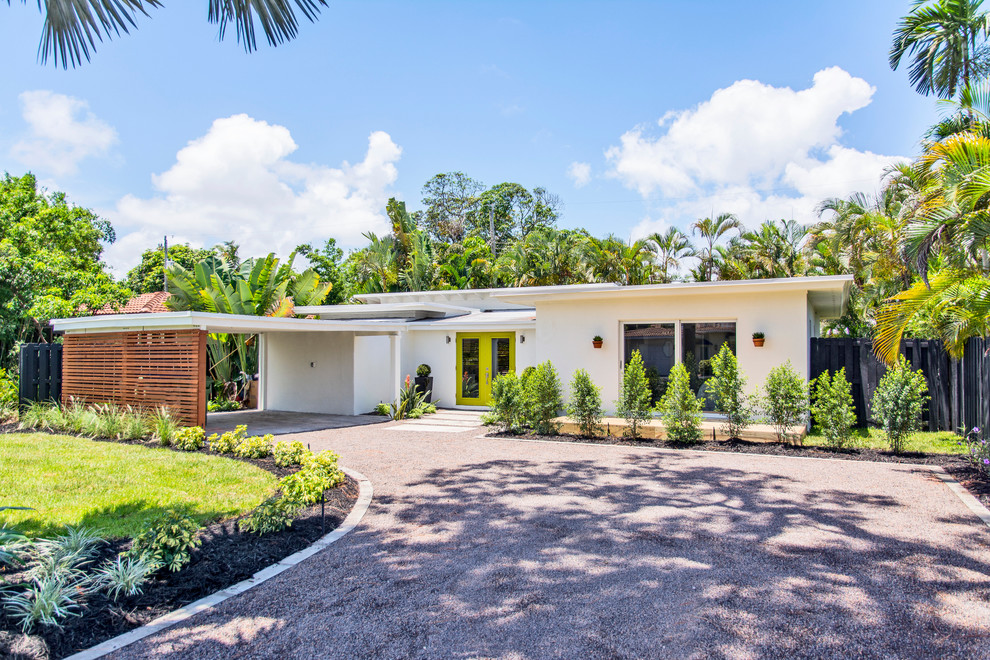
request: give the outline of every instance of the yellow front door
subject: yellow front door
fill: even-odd
[[[488,406],[490,402],[491,384],[495,376],[515,370],[515,358],[514,353],[515,333],[457,333],[457,371],[459,379],[456,401],[458,405]]]

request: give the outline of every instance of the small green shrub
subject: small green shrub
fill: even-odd
[[[422,414],[425,415],[435,414],[437,411],[437,406],[433,403],[424,403],[420,405],[419,409]]]
[[[147,434],[147,422],[143,414],[129,406],[127,406],[122,414],[122,420],[121,437],[125,439],[141,439]]]
[[[0,406],[16,406],[18,399],[18,385],[17,378],[12,374],[3,369],[0,369]]]
[[[227,398],[215,398],[208,401],[207,406],[208,412],[225,412],[241,410],[243,406],[240,402]]]
[[[306,457],[300,470],[281,479],[278,486],[289,502],[303,506],[314,504],[319,501],[326,490],[339,485],[344,482],[345,476],[337,464],[339,456],[331,451],[323,451]]]
[[[179,422],[174,417],[168,408],[162,406],[155,409],[151,418],[151,426],[153,430],[153,438],[162,446],[170,446],[180,428]]]
[[[272,454],[274,461],[277,466],[284,467],[302,464],[307,454],[311,453],[301,441],[280,441],[275,443],[272,449]]]
[[[763,411],[768,421],[775,431],[778,441],[787,442],[791,440],[791,427],[805,423],[808,407],[808,384],[794,370],[789,359],[785,364],[775,367],[769,372],[764,387]]]
[[[277,532],[290,527],[300,506],[286,497],[276,495],[267,499],[238,523],[240,529],[246,532],[261,535]]]
[[[191,551],[203,542],[198,537],[199,524],[192,518],[174,510],[168,510],[150,525],[148,529],[135,538],[127,555],[168,569],[173,572],[178,571],[191,560]]]
[[[390,415],[393,420],[400,420],[409,416],[411,412],[418,409],[425,401],[426,392],[420,392],[413,383],[410,376],[407,375],[405,379],[404,384],[400,391],[398,400],[390,406]]]
[[[827,370],[818,376],[811,384],[812,398],[811,412],[826,441],[826,445],[835,448],[843,448],[849,445],[852,439],[852,430],[856,422],[856,417],[851,385],[846,378],[844,367],[831,375]]]
[[[616,404],[616,413],[627,421],[626,435],[635,438],[639,438],[641,425],[652,418],[651,399],[651,391],[639,350],[634,350],[624,369],[620,397]]]
[[[196,451],[202,448],[205,443],[205,432],[200,426],[182,428],[176,434],[173,441],[173,446],[177,449],[184,451]]]
[[[520,431],[524,423],[524,415],[525,399],[521,380],[513,371],[508,373],[496,376],[492,384],[490,417],[492,425],[498,426],[502,431],[515,433]]]
[[[548,360],[538,365],[526,381],[524,389],[526,420],[536,433],[542,435],[552,435],[558,433],[559,425],[555,420],[563,406],[559,379],[553,364]]]
[[[274,441],[274,435],[269,434],[264,436],[254,436],[246,438],[237,443],[233,451],[234,455],[243,458],[253,458],[255,459],[268,457],[272,454]]]
[[[880,379],[871,401],[871,410],[873,418],[877,421],[886,436],[892,451],[896,453],[903,451],[905,441],[910,434],[921,428],[924,406],[928,399],[928,387],[922,371],[912,372],[904,357],[900,356],[896,365],[888,370],[886,374]]]
[[[33,578],[31,584],[23,591],[7,597],[4,602],[4,609],[13,620],[20,625],[22,632],[31,633],[36,624],[61,629],[61,620],[70,616],[78,616],[82,614],[81,598],[86,594],[85,586],[63,576],[51,576],[40,578]]]
[[[578,425],[582,436],[591,437],[597,436],[601,429],[601,422],[604,415],[600,393],[600,388],[593,383],[588,373],[583,369],[578,369],[574,374],[570,389],[570,400],[567,407],[567,413]]]
[[[674,442],[689,443],[699,442],[702,438],[701,425],[701,415],[703,400],[697,397],[692,390],[689,375],[683,364],[676,364],[670,371],[668,387],[660,402],[658,409],[668,439]]]
[[[374,414],[384,416],[391,416],[391,408],[390,404],[382,402],[376,405],[374,409]]]
[[[727,343],[723,343],[717,355],[711,359],[712,376],[707,382],[709,392],[713,393],[716,410],[725,416],[724,431],[730,438],[738,438],[746,426],[752,423],[752,404],[750,398],[745,393],[746,379],[739,369],[737,359]]]
[[[158,569],[158,565],[139,557],[130,556],[126,554],[119,554],[115,559],[106,561],[95,573],[95,584],[97,588],[105,591],[112,600],[117,600],[124,596],[132,596],[142,593],[143,585],[147,582],[148,576]]]
[[[246,438],[247,429],[247,425],[237,425],[233,431],[225,432],[219,436],[215,433],[210,435],[208,439],[210,450],[215,453],[224,454],[232,454],[239,443]]]
[[[406,413],[406,417],[410,419],[419,419],[423,417],[423,413],[420,408],[416,408]]]
[[[429,377],[431,373],[431,367],[427,364],[420,364],[417,368],[416,372],[417,376],[422,378]]]

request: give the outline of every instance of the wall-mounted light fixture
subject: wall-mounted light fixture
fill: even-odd
[[[449,344],[451,343],[451,338],[448,334],[446,337],[446,343]]]
[[[525,343],[525,335],[520,335],[520,343]]]

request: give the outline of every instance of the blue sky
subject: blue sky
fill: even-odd
[[[28,171],[114,222],[120,240],[106,254],[120,273],[165,234],[203,246],[230,238],[242,242],[247,253],[286,252],[298,243],[333,236],[346,246],[362,245],[361,231],[384,230],[384,201],[394,194],[418,209],[422,184],[435,173],[459,169],[490,186],[505,180],[549,188],[565,202],[561,224],[629,238],[717,211],[735,212],[748,224],[783,216],[810,222],[817,200],[858,190],[876,191],[884,164],[916,153],[919,135],[938,117],[937,104],[912,91],[905,71],[890,72],[885,59],[894,23],[909,9],[909,1],[709,2],[333,2],[316,24],[305,23],[296,42],[246,55],[231,37],[221,44],[205,17],[206,2],[186,0],[153,12],[132,34],[103,44],[91,62],[68,72],[35,61],[42,21],[34,2],[0,6],[0,54],[6,63],[0,93],[0,169],[16,174]]]

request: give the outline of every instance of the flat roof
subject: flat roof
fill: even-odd
[[[401,321],[378,321],[372,320],[360,321],[305,319],[289,317],[268,317],[249,315],[239,315],[191,311],[159,313],[103,315],[51,320],[51,325],[56,332],[96,332],[189,329],[201,329],[213,333],[303,332],[308,331],[352,331],[373,334],[393,334],[406,328],[406,323]]]

